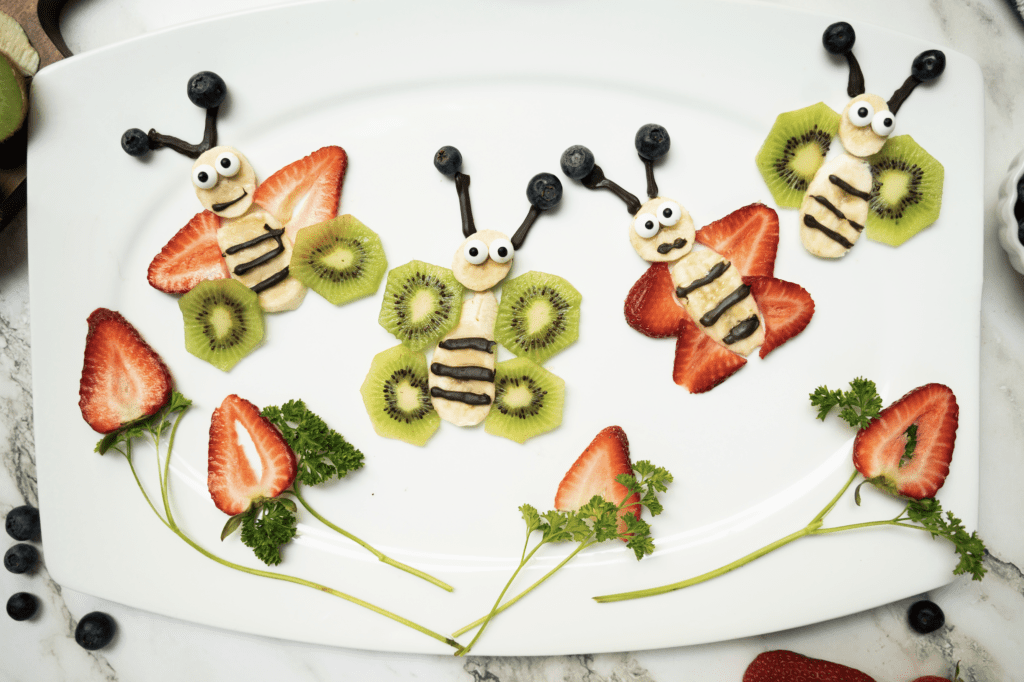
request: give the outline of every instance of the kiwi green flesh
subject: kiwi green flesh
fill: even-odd
[[[328,221],[304,228],[298,232],[290,264],[290,274],[333,304],[340,305],[376,293],[387,269],[387,263],[382,243],[377,234],[350,215],[343,215]]]
[[[184,319],[186,350],[224,371],[229,371],[242,359],[262,343],[264,336],[264,326],[263,313],[256,294],[240,282],[233,279],[203,281],[179,299],[179,306]]]
[[[529,272],[505,283],[503,287],[495,329],[495,339],[514,354],[527,357],[538,363],[542,363],[577,340],[578,336],[581,295],[569,282],[558,276],[535,272]]]
[[[423,446],[437,430],[441,421],[430,400],[426,358],[422,352],[413,351],[400,344],[375,356],[360,391],[367,411],[376,432],[383,437],[401,440],[419,446]]]
[[[840,116],[822,102],[808,107],[779,115],[755,159],[757,166],[770,190],[777,205],[783,207],[799,208],[810,182],[823,163],[832,141],[838,132]]]
[[[22,125],[27,113],[28,96],[24,80],[17,68],[5,55],[0,54],[0,141],[4,141],[13,135]]]
[[[419,261],[412,261],[389,272],[379,319],[380,325],[413,350],[422,350],[434,344],[455,327],[460,319],[464,288],[456,279],[451,270]]]
[[[922,148],[908,134],[888,139],[881,151],[868,159],[872,174],[872,187],[865,233],[869,238],[894,246],[899,246],[919,232],[934,223],[940,213],[944,174],[943,166]]]
[[[485,423],[485,429],[488,433],[510,439],[521,444],[533,437],[548,432],[561,424],[565,392],[565,384],[563,380],[527,358],[520,357],[497,364],[495,372],[495,398]]]

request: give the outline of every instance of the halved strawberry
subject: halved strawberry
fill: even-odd
[[[880,488],[896,495],[918,499],[933,497],[943,483],[948,474],[958,423],[958,406],[952,390],[945,385],[933,383],[916,388],[880,412],[879,417],[855,436],[853,458],[856,469],[867,479]],[[902,463],[908,439],[906,432],[911,425],[916,425],[916,445],[909,460]]]
[[[230,274],[217,240],[217,232],[221,223],[220,218],[208,210],[195,215],[182,229],[177,232],[152,261],[148,270],[148,281],[155,288],[168,293],[177,294],[186,293],[201,281],[229,278]]]
[[[297,458],[277,428],[268,420],[260,415],[260,409],[250,402],[233,394],[228,396],[214,412],[211,421],[208,457],[208,489],[217,508],[231,516],[247,511],[254,500],[275,497],[291,485],[297,473]],[[247,458],[237,431],[238,426],[243,427],[251,439],[260,460],[262,470],[258,477]]]
[[[730,260],[740,273],[746,276],[772,277],[779,239],[779,224],[777,212],[761,203],[755,203],[734,211],[725,217],[702,228],[696,234],[696,241],[713,249]]]
[[[301,228],[334,218],[337,214],[342,185],[347,165],[347,154],[341,147],[327,146],[279,170],[258,186],[254,194],[254,202],[271,213],[285,226],[287,235],[293,244],[296,232]]]
[[[621,474],[633,475],[626,434],[620,426],[611,426],[602,430],[587,447],[564,476],[557,490],[554,503],[556,509],[564,511],[577,511],[596,495],[617,505],[628,495],[628,489],[614,479]],[[638,494],[633,494],[622,508],[620,516],[631,513],[639,519],[641,511]],[[618,529],[621,534],[626,530],[626,523],[620,519]]]
[[[857,670],[837,663],[811,658],[787,650],[775,650],[759,654],[744,672],[742,682],[875,682],[873,678]]]
[[[145,341],[134,327],[119,313],[100,307],[89,316],[83,369],[80,384],[80,407],[84,420],[98,433],[110,433],[135,420],[154,414],[170,400],[172,380],[168,369],[161,358]]]
[[[759,309],[765,324],[765,339],[760,348],[759,354],[762,359],[773,350],[804,330],[814,313],[815,305],[809,293],[799,285],[771,277],[743,277],[744,283],[751,287],[751,293]]]
[[[673,371],[673,380],[693,393],[702,393],[710,390],[722,382],[747,363],[745,358],[719,345],[687,318],[681,322],[677,331],[677,338]]]
[[[624,312],[627,323],[633,328],[645,335],[654,338],[664,338],[674,336],[681,320],[688,317],[686,310],[679,304],[667,263],[653,263],[632,287],[625,301]]]

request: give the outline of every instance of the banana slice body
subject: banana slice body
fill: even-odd
[[[435,350],[431,361],[428,381],[433,406],[442,419],[459,426],[477,425],[487,417],[494,399],[494,371],[496,363],[496,344],[494,340],[494,328],[497,316],[498,305],[495,295],[490,291],[476,293],[464,301],[460,321],[457,327],[441,340]]]

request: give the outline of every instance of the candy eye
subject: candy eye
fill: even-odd
[[[681,208],[676,202],[670,201],[666,201],[657,207],[657,218],[661,225],[668,227],[675,225],[679,221],[682,212]]]
[[[492,241],[489,248],[490,257],[493,261],[504,264],[508,262],[513,258],[514,252],[514,248],[511,242],[505,238],[497,238]]]
[[[227,151],[220,154],[217,158],[215,163],[218,173],[222,176],[227,177],[231,177],[237,174],[240,169],[240,161],[237,155]]]
[[[861,101],[855,103],[850,109],[848,113],[848,118],[853,125],[859,127],[864,127],[870,124],[875,113],[873,108],[867,101]]]
[[[487,246],[484,242],[474,239],[467,242],[464,247],[463,252],[466,261],[473,265],[479,265],[485,262],[488,256],[488,251]]]
[[[211,189],[217,184],[218,178],[216,170],[208,164],[204,164],[197,167],[193,170],[192,177],[193,182],[196,187],[202,189]]]
[[[873,116],[871,123],[872,130],[878,135],[883,137],[887,136],[893,132],[895,125],[895,115],[890,111],[880,111]]]
[[[633,227],[636,233],[642,238],[649,239],[655,236],[659,231],[661,226],[656,216],[650,213],[641,213],[634,219]]]

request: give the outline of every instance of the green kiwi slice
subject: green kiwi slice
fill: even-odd
[[[376,293],[387,269],[387,263],[380,237],[351,215],[345,215],[304,228],[297,233],[290,263],[290,274],[336,306]]]
[[[533,437],[547,432],[559,426],[562,420],[566,382],[527,358],[520,357],[497,364],[495,372],[495,398],[485,423],[485,430],[489,433],[510,439],[521,444]]]
[[[224,371],[229,371],[243,358],[262,343],[264,336],[263,312],[256,293],[237,280],[231,279],[202,281],[179,299],[179,306],[184,319],[186,350]]]
[[[808,107],[779,115],[756,157],[756,164],[771,192],[774,200],[779,207],[799,208],[810,182],[823,163],[832,141],[838,132],[841,117],[823,102]]]
[[[28,94],[26,88],[25,80],[14,63],[0,52],[0,141],[5,141],[21,128],[26,116],[28,108]]]
[[[376,355],[361,388],[364,403],[375,430],[380,436],[401,440],[421,447],[437,430],[441,421],[432,404],[429,392],[426,356],[422,353],[411,350],[400,344]]]
[[[504,283],[495,329],[495,339],[515,355],[528,357],[538,363],[542,363],[555,354],[573,343],[578,338],[581,295],[569,282],[558,276],[532,271]]]
[[[378,323],[412,350],[422,350],[434,344],[458,324],[463,300],[463,287],[456,279],[451,270],[419,261],[412,261],[389,272]]]
[[[869,158],[872,176],[872,187],[865,233],[869,238],[897,247],[936,221],[940,212],[944,175],[943,166],[922,148],[907,134],[888,139],[880,152]]]

